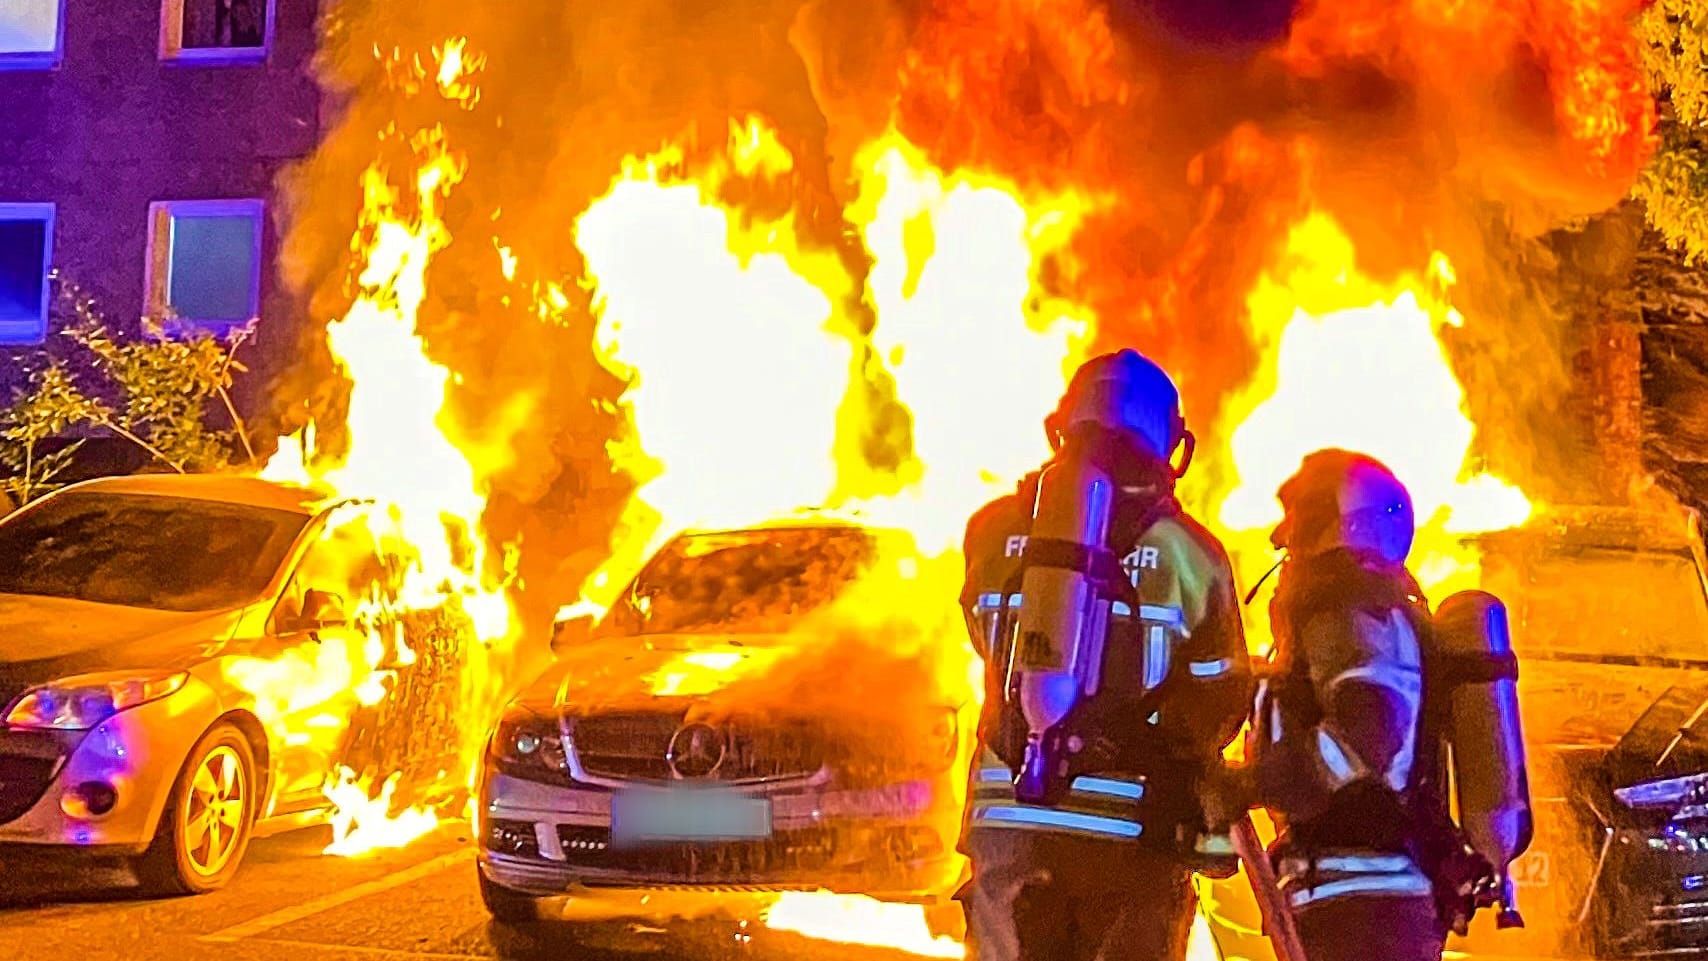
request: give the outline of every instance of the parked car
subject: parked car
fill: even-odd
[[[249,478],[158,475],[95,479],[50,494],[0,520],[0,864],[10,852],[71,851],[128,857],[146,891],[195,894],[220,888],[235,874],[252,836],[313,820],[328,804],[322,789],[342,754],[350,720],[361,707],[352,689],[361,678],[363,634],[346,609],[387,589],[387,571],[357,505],[332,503],[312,491]]]
[[[1537,830],[1531,849],[1513,870],[1531,927],[1524,934],[1474,932],[1469,945],[1583,953],[1609,959],[1708,946],[1708,853],[1699,786],[1708,776],[1708,751],[1696,729],[1708,704],[1708,564],[1696,515],[1601,511],[1553,512],[1552,520],[1528,530],[1490,536],[1485,543],[1484,583],[1508,600],[1521,667],[1519,688],[1530,754]]]
[[[928,644],[888,645],[825,613],[858,581],[913,562],[912,541],[904,534],[843,523],[802,522],[753,529],[684,533],[657,551],[598,624],[572,620],[557,636],[562,682],[524,694],[509,706],[491,739],[479,793],[479,886],[488,911],[505,922],[531,918],[541,898],[655,889],[829,890],[934,905],[940,920],[958,912],[948,898],[961,870],[955,848],[966,781],[964,764],[975,733],[969,681],[936,683],[951,654]],[[941,644],[966,645],[965,628],[957,614]]]

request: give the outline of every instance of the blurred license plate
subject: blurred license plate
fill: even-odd
[[[772,813],[769,799],[694,790],[617,793],[612,800],[612,836],[615,843],[659,841],[729,840],[770,838],[772,831]]]

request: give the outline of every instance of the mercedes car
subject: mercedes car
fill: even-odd
[[[147,892],[184,894],[211,891],[230,881],[255,835],[311,822],[325,812],[328,776],[347,754],[352,721],[363,708],[354,689],[371,668],[352,608],[389,584],[388,568],[357,504],[331,502],[317,492],[248,477],[152,475],[95,479],[50,493],[0,520],[0,865],[12,855],[58,852],[128,859]]]
[[[949,586],[946,622],[910,611],[886,624],[901,585],[917,583],[919,561],[906,534],[845,523],[818,522],[682,534],[656,552],[600,621],[565,621],[555,641],[562,681],[526,693],[509,706],[491,739],[480,790],[478,863],[480,891],[492,915],[505,922],[535,917],[540,899],[654,890],[830,890],[922,904],[948,918],[961,865],[955,850],[975,722],[968,668],[975,662]]]

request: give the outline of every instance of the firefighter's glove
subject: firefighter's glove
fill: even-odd
[[[1438,917],[1445,928],[1453,933],[1463,936],[1467,934],[1470,921],[1478,910],[1493,903],[1491,893],[1496,890],[1493,882],[1496,876],[1492,865],[1484,858],[1466,845],[1439,862],[1432,873]]]
[[[1257,793],[1255,779],[1251,767],[1234,767],[1214,762],[1205,771],[1200,788],[1200,797],[1206,827],[1213,832],[1225,832],[1234,824],[1241,820],[1256,803]]]

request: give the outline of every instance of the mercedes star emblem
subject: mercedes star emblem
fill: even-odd
[[[680,778],[705,778],[716,772],[723,762],[726,750],[726,738],[720,730],[703,723],[693,723],[681,727],[673,736],[667,749],[666,760],[671,770]]]

